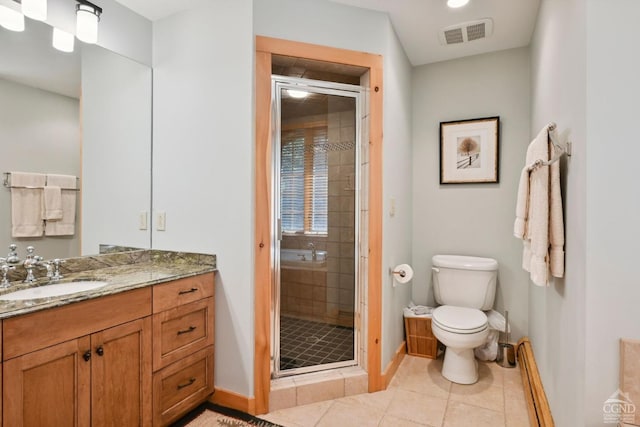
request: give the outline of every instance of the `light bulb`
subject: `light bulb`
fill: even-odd
[[[0,5],[0,25],[6,29],[12,31],[18,31],[16,32],[24,31],[25,28],[24,17],[21,13],[15,10],[2,5]]]
[[[307,97],[309,93],[305,91],[289,89],[287,91],[289,96],[299,99]]]
[[[73,52],[74,48],[74,35],[72,34],[54,27],[53,30],[53,36],[52,43],[53,47],[63,52]]]
[[[470,1],[468,0],[447,0],[447,6],[451,8],[457,8],[461,7],[465,5]]]
[[[45,21],[47,18],[47,0],[22,0],[22,11],[24,15],[32,19],[41,21]]]
[[[78,4],[76,8],[77,19],[76,24],[76,37],[80,40],[86,43],[91,43],[93,44],[97,42],[99,17],[95,9],[89,5]]]

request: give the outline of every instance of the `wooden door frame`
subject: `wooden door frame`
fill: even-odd
[[[271,132],[271,56],[274,54],[358,66],[368,68],[370,73],[369,150],[369,200],[368,247],[367,320],[367,367],[369,392],[381,391],[385,386],[381,370],[381,318],[382,280],[380,267],[382,259],[382,124],[383,102],[383,57],[379,55],[260,36],[255,37],[255,136],[256,140],[255,175],[255,305],[254,394],[256,415],[269,412],[270,376],[270,344],[271,340],[270,319],[273,274],[271,261],[272,229],[271,188],[272,149]]]

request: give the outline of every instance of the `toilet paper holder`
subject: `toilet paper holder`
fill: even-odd
[[[399,270],[397,271],[390,269],[391,270],[391,274],[396,275],[398,275],[403,278],[406,277],[407,273],[404,269]]]
[[[410,265],[406,264],[400,264],[392,268],[389,268],[389,273],[391,277],[393,277],[392,285],[395,287],[398,284],[404,284],[409,282],[413,277],[413,271]]]

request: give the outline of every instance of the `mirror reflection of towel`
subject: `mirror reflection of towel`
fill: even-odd
[[[12,237],[41,237],[43,233],[42,207],[43,189],[46,182],[46,175],[34,173],[16,172],[11,172],[11,192],[12,214]]]
[[[59,175],[49,174],[47,177],[47,185],[54,187],[59,187],[61,190],[61,198],[62,217],[57,220],[47,220],[45,227],[45,235],[50,236],[54,236],[71,235],[75,234],[76,204],[76,177],[69,175]]]
[[[46,185],[43,190],[43,209],[42,218],[45,220],[60,220],[63,218],[62,199],[61,188],[58,186],[54,186]]]

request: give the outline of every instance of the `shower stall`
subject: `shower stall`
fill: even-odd
[[[272,75],[273,104],[273,177],[274,237],[273,258],[274,283],[272,307],[272,378],[293,375],[334,368],[358,365],[360,357],[359,339],[362,333],[360,318],[363,281],[360,272],[361,213],[362,161],[362,122],[365,98],[364,87],[357,85]]]

